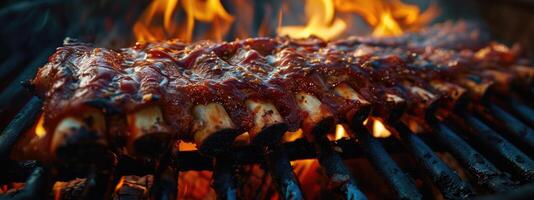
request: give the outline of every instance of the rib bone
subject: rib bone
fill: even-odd
[[[264,142],[277,142],[280,138],[283,133],[287,130],[287,126],[276,108],[273,104],[257,100],[247,100],[246,104],[249,110],[251,110],[254,116],[254,125],[252,129],[248,131],[250,135],[251,141]],[[271,128],[275,128],[277,125],[280,130],[276,131],[265,131]]]
[[[336,93],[338,95],[346,99],[353,100],[361,104],[370,104],[369,101],[366,100],[358,93],[348,85],[344,83],[342,83],[334,88],[334,90]]]
[[[106,125],[103,113],[99,110],[93,108],[89,108],[79,116],[68,116],[64,118],[59,122],[54,131],[51,142],[51,152],[54,154],[58,154],[61,148],[68,148],[70,147],[79,148],[79,144],[106,145],[105,135]]]
[[[236,127],[222,105],[217,103],[210,103],[206,105],[196,105],[193,110],[193,114],[195,118],[193,130],[195,143],[197,144],[199,150],[208,154],[216,153],[228,147],[235,138],[237,136]]]
[[[297,103],[301,110],[307,113],[307,116],[304,118],[302,128],[305,133],[309,133],[318,125],[323,121],[327,119],[330,119],[334,116],[327,106],[321,103],[319,99],[309,94],[300,92],[296,95]]]
[[[355,108],[345,113],[345,117],[349,122],[350,123],[362,123],[369,114],[371,110],[371,103],[368,101],[352,88],[348,85],[344,83],[342,83],[335,87],[334,90],[336,94],[344,98],[345,99],[354,101],[358,103],[359,105]]]
[[[162,112],[160,107],[152,105],[141,109],[127,116],[128,125],[130,130],[130,134],[127,139],[128,152],[135,154],[159,154],[166,147],[168,142],[171,138],[171,134],[168,129],[164,121]]]

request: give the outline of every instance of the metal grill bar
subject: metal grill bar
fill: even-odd
[[[508,135],[513,138],[517,141],[521,143],[525,144],[530,152],[534,152],[534,130],[529,127],[513,116],[501,108],[493,104],[488,103],[484,108],[476,109],[481,117],[488,122],[497,126],[498,128],[503,130],[503,133],[509,133]]]
[[[111,189],[115,186],[112,182],[114,170],[114,167],[110,167],[106,169],[102,169],[97,166],[91,166],[90,172],[87,178],[86,184],[83,192],[81,196],[83,200],[84,199],[90,200],[93,199],[104,199],[109,198],[112,194],[113,190]]]
[[[294,200],[303,199],[303,196],[297,180],[293,172],[286,153],[284,149],[281,145],[270,149],[266,155],[266,160],[268,168],[271,173],[276,187],[279,192],[282,199],[292,199]]]
[[[28,80],[32,78],[36,71],[46,60],[51,54],[55,48],[44,48],[32,61],[32,62],[27,65],[24,70],[19,73],[10,83],[7,87],[1,89],[0,94],[0,110],[2,114],[0,117],[0,120],[5,120],[4,116],[5,117],[9,117],[14,114],[21,104],[17,103],[21,101],[26,101],[31,98],[30,92],[27,92],[21,83]],[[40,109],[36,109],[35,112],[41,111]],[[11,110],[4,110],[8,108]],[[4,124],[1,121],[0,124]]]
[[[509,102],[509,106],[516,116],[517,116],[531,127],[534,127],[534,110],[533,110],[527,105],[526,105],[517,98],[515,97],[511,97],[513,98],[508,98],[507,101]]]
[[[365,195],[360,190],[357,186],[357,183],[345,165],[340,155],[336,152],[333,149],[330,142],[328,140],[325,135],[316,135],[315,139],[315,143],[316,147],[318,153],[317,158],[320,164],[323,168],[327,174],[327,175],[335,185],[334,191],[338,192],[342,195],[341,199],[366,199]]]
[[[317,158],[321,166],[325,171],[329,179],[330,184],[335,186],[332,188],[328,188],[343,195],[342,199],[351,199],[366,200],[366,197],[357,186],[357,183],[343,162],[339,154],[333,150],[326,136],[333,128],[335,125],[333,118],[329,118],[323,120],[314,127],[311,134],[313,135],[314,139],[315,148],[317,152]]]
[[[24,182],[33,171],[39,166],[37,161],[28,161],[16,162],[10,161],[6,161],[2,163],[2,166],[0,166],[0,171],[3,173],[0,173],[0,185],[7,184],[13,182]]]
[[[435,139],[447,148],[463,165],[469,172],[473,174],[478,184],[494,192],[505,192],[514,189],[516,185],[504,174],[501,172],[483,156],[475,150],[448,127],[444,123],[438,122],[433,125]]]
[[[12,77],[16,72],[17,68],[17,66],[21,66],[25,60],[20,56],[13,56],[12,57],[8,57],[5,61],[0,64],[0,85],[3,85],[9,82]]]
[[[167,166],[155,172],[154,180],[154,184],[151,193],[152,199],[165,200],[171,200],[176,199],[177,195],[177,185],[178,173],[172,166]]]
[[[198,151],[181,151],[172,156],[173,162],[173,167],[180,171],[199,170],[214,170],[212,158],[201,155]],[[153,174],[155,170],[155,164],[152,162],[147,162],[122,155],[119,155],[116,169],[117,177],[128,175],[132,175],[143,176],[149,174]],[[3,172],[1,177],[0,182],[9,180],[12,182],[22,182],[36,167],[36,161],[6,161],[8,164],[0,166]],[[293,142],[282,144],[284,151],[290,160],[311,159],[317,157],[313,144],[308,142],[303,139],[300,139]],[[244,147],[234,148],[229,156],[239,165],[259,163],[265,162],[264,150],[255,146],[248,146]],[[350,139],[341,139],[334,142],[330,142],[331,145],[342,150],[338,153],[342,159],[359,158],[366,158],[365,154],[361,145],[354,140]],[[379,139],[388,154],[398,154],[400,146],[391,139]],[[71,168],[63,168],[58,175],[57,180],[66,181],[82,175],[82,174],[71,171]]]
[[[524,181],[532,181],[534,177],[534,162],[526,155],[509,142],[494,131],[480,120],[471,114],[467,113],[462,113],[463,119],[453,114],[450,116],[454,123],[458,125],[471,134],[473,139],[479,142],[489,149],[503,158],[514,173]]]
[[[420,194],[412,179],[409,177],[402,171],[388,154],[384,148],[377,139],[374,139],[363,125],[359,124],[356,124],[352,126],[353,131],[359,133],[358,137],[361,141],[363,148],[366,152],[368,158],[383,176],[395,191],[400,199],[422,199],[423,197],[421,193]]]
[[[438,187],[446,199],[470,199],[474,194],[473,190],[469,184],[465,182],[432,151],[430,147],[425,144],[418,136],[412,133],[410,129],[400,122],[398,122],[393,124],[394,128],[398,131],[402,141],[415,157],[418,162],[426,171],[433,181]]]
[[[482,197],[476,199],[478,200],[526,200],[531,199],[534,195],[534,184],[527,184],[529,185],[522,186],[522,187],[515,190],[495,195],[489,195]]]
[[[358,132],[367,134],[368,139],[361,136],[363,145],[359,147],[352,141],[341,140],[334,142],[345,150],[340,154],[332,150],[331,143],[324,138],[317,140],[315,144],[299,141],[279,146],[286,147],[296,147],[288,151],[278,148],[271,149],[266,156],[261,149],[250,147],[236,151],[232,158],[236,158],[236,162],[241,164],[261,161],[265,158],[271,171],[279,181],[290,180],[294,181],[285,185],[285,192],[280,192],[285,198],[303,198],[289,163],[289,157],[302,159],[302,156],[311,158],[317,156],[322,167],[334,173],[350,174],[342,162],[342,158],[353,157],[361,157],[364,151],[372,163],[381,170],[380,166],[398,168],[388,155],[378,140],[371,137],[368,132]],[[437,141],[443,143],[464,165],[472,173],[476,175],[478,183],[495,192],[501,192],[515,189],[515,185],[482,156],[471,147],[444,124],[438,124],[435,135],[441,138]],[[401,140],[416,157],[445,196],[454,198],[469,197],[473,194],[469,186],[458,178],[461,184],[450,182],[449,173],[441,171],[445,166],[454,176],[458,176],[445,165],[439,166],[441,161],[417,135],[413,135],[404,124],[397,123],[393,126],[398,130],[401,136]],[[505,149],[497,152],[507,160],[514,160],[523,166],[513,166],[515,173],[525,177],[524,181],[532,181],[534,162],[519,150],[502,138],[494,137],[497,133],[471,114],[463,113],[468,115],[466,119],[469,127],[485,134],[487,138],[482,139],[482,143],[492,149]],[[160,178],[156,178],[156,185],[159,183],[173,192],[162,194],[172,194],[156,199],[172,199],[176,192],[176,183],[171,183],[177,180],[177,167],[182,170],[197,169],[193,166],[182,166],[170,161],[166,168],[159,170],[138,161],[121,157],[115,175],[131,175],[138,174],[142,175],[154,172],[156,176],[160,174]],[[18,137],[25,129],[33,124],[38,115],[41,102],[38,98],[33,98],[6,128],[0,138],[0,154],[6,159],[10,149]],[[88,198],[108,196],[111,186],[115,185],[113,181],[114,168],[97,168],[101,173],[90,174],[88,178],[88,185],[84,197]],[[212,159],[200,156],[197,152],[182,152],[178,154],[165,156],[174,161],[182,160],[185,164],[191,161],[184,161],[184,155],[200,158],[201,162],[210,168]],[[393,187],[398,193],[400,198],[405,198],[400,191],[404,187],[416,187],[408,183]],[[356,188],[355,194],[365,197],[355,186],[355,181],[350,181],[348,186]],[[412,195],[405,195],[413,199],[418,199],[420,194],[417,190],[412,188],[416,193]],[[394,174],[385,176],[391,183],[398,176]],[[491,147],[504,142],[510,146],[500,147]],[[46,186],[41,185],[37,190],[45,190]],[[502,155],[506,151],[511,151],[511,155]],[[442,185],[448,185],[449,189],[444,190]],[[410,181],[403,173],[399,178],[405,178]],[[219,171],[219,166],[216,165],[214,171]],[[279,187],[280,191],[284,190],[283,186]],[[512,116],[502,110],[505,115]],[[313,153],[313,149],[317,150],[317,154]],[[511,157],[519,153],[519,157]],[[33,165],[32,169],[40,168]],[[492,138],[497,140],[487,142]],[[378,156],[368,156],[374,153]],[[256,159],[248,159],[252,156]],[[235,197],[235,186],[233,192]],[[388,169],[394,172],[397,170]],[[393,164],[383,164],[389,162]],[[102,173],[102,169],[107,170]],[[292,176],[287,176],[289,172]],[[228,185],[228,181],[223,181]],[[389,172],[380,172],[386,174]]]
[[[37,118],[40,112],[40,108],[43,102],[39,98],[33,97],[23,108],[7,126],[3,131],[0,137],[0,160],[6,160],[13,146],[21,134],[33,124]]]
[[[178,176],[178,171],[175,167],[175,163],[171,162],[173,161],[171,150],[172,145],[169,144],[166,148],[168,150],[157,159],[155,168],[154,177],[154,183],[152,187],[151,194],[152,199],[163,200],[172,200],[177,198],[178,189],[178,182],[177,184]]]
[[[213,187],[217,195],[217,199],[230,200],[237,199],[236,187],[235,183],[234,174],[234,163],[232,160],[225,158],[216,158],[215,161],[213,173]]]
[[[0,200],[20,200],[35,199],[39,199],[47,195],[45,190],[47,182],[47,174],[43,167],[36,167],[28,177],[26,180],[24,188],[13,196],[7,195],[0,195]]]

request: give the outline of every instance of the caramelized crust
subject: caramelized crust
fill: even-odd
[[[165,121],[178,138],[191,141],[194,137],[194,106],[215,103],[223,106],[238,131],[245,132],[254,128],[255,115],[247,107],[247,100],[255,100],[274,105],[291,131],[303,126],[303,122],[307,114],[299,104],[297,97],[307,94],[315,98],[339,121],[345,120],[348,111],[372,104],[375,108],[374,114],[379,116],[388,114],[398,102],[406,103],[409,112],[417,115],[424,111],[426,103],[451,94],[432,88],[431,81],[442,81],[461,85],[465,77],[493,80],[492,76],[485,75],[482,71],[488,69],[509,73],[517,61],[514,52],[504,51],[487,42],[478,29],[470,23],[461,23],[438,25],[422,31],[392,38],[356,38],[327,42],[314,38],[303,40],[293,40],[286,38],[255,38],[218,43],[206,41],[189,44],[174,40],[150,43],[139,43],[132,47],[116,50],[94,47],[88,44],[68,43],[61,47],[49,58],[49,62],[39,70],[32,82],[37,95],[44,99],[45,126],[51,133],[62,118],[77,112],[87,105],[128,115],[150,105],[160,106]],[[356,93],[346,98],[333,88],[350,86]],[[499,54],[503,59],[492,60],[476,53],[482,48],[487,52]]]

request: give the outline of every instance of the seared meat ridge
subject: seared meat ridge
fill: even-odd
[[[307,134],[318,124],[328,124],[332,127],[338,122],[362,121],[373,110],[372,114],[385,119],[400,117],[405,109],[412,116],[421,116],[440,99],[457,99],[465,93],[474,98],[480,98],[490,86],[496,85],[503,89],[514,83],[528,84],[534,76],[533,68],[520,65],[516,52],[501,45],[487,42],[471,24],[460,23],[441,25],[441,30],[454,40],[439,40],[444,34],[432,34],[434,29],[387,39],[357,38],[328,42],[313,38],[303,40],[256,38],[217,43],[205,41],[189,44],[174,40],[150,43],[139,43],[132,47],[119,50],[99,48],[86,44],[68,43],[58,49],[38,72],[32,83],[38,96],[44,99],[45,127],[50,134],[46,135],[50,153],[56,154],[58,150],[81,138],[102,146],[126,147],[131,155],[144,155],[147,148],[178,139],[195,142],[203,153],[214,155],[220,153],[241,133],[248,132],[253,143],[268,143],[272,140],[278,140],[283,132],[300,128]],[[276,125],[278,131],[263,131]],[[409,43],[415,37],[419,43]]]

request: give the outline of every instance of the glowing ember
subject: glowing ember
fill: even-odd
[[[245,145],[250,144],[250,139],[251,141],[250,134],[247,132],[244,133],[235,138],[234,143],[234,145]]]
[[[126,177],[122,176],[116,186],[114,191],[117,192],[121,189],[124,183],[125,179],[125,178]]]
[[[66,198],[70,194],[74,194],[73,191],[76,190],[83,188],[86,183],[86,179],[83,179],[77,178],[72,180],[64,182],[60,181],[55,182],[52,187],[54,197],[53,198],[54,200],[58,200]]]
[[[195,29],[195,22],[198,21],[211,24],[211,29],[207,32],[205,37],[211,39],[219,41],[222,40],[222,36],[228,31],[233,18],[224,8],[219,0],[206,0],[202,1],[192,0],[154,0],[143,13],[140,18],[135,24],[133,29],[135,36],[138,41],[153,41],[176,38],[186,41],[191,41],[193,38],[193,33]],[[178,16],[185,16],[184,19],[175,20]],[[178,11],[182,11],[184,15],[178,15]]]
[[[374,138],[386,138],[392,135],[391,134],[391,133],[384,124],[379,118],[369,117],[364,121],[364,125],[368,126],[366,127],[371,127],[371,132]]]
[[[343,125],[339,124],[336,125],[335,140],[339,140],[343,138],[348,138],[349,136]]]
[[[60,200],[61,198],[61,187],[56,187],[58,188],[54,188],[54,200]]]
[[[215,192],[210,186],[212,175],[212,171],[187,171],[179,174],[178,183],[178,189],[179,193],[178,195],[178,199],[215,199]]]
[[[39,119],[35,128],[35,135],[39,138],[44,138],[42,137],[46,136],[46,132],[47,133],[45,128],[44,127],[44,114],[42,114]]]
[[[291,165],[296,176],[302,188],[306,188],[303,190],[305,197],[312,199],[320,199],[319,196],[321,190],[321,186],[320,181],[326,178],[321,174],[319,169],[320,165],[317,159],[305,159],[303,160],[299,160],[291,161]]]
[[[180,141],[179,143],[178,141],[178,149],[181,151],[192,151],[197,150],[196,145],[193,143]]]
[[[303,138],[303,133],[302,129],[298,129],[297,131],[293,132],[286,132],[282,137],[282,141],[285,142],[291,142],[301,138]]]

